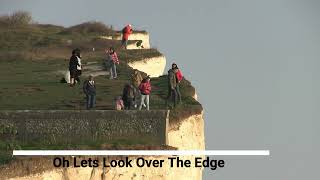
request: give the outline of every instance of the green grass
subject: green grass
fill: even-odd
[[[2,26],[0,22],[0,102],[0,110],[48,110],[52,109],[59,110],[80,110],[85,108],[85,97],[82,91],[82,83],[72,87],[64,83],[59,83],[64,74],[58,74],[57,71],[68,70],[68,61],[72,49],[79,48],[82,50],[83,64],[90,62],[97,62],[102,64],[105,58],[104,49],[111,46],[116,47],[121,63],[118,67],[118,72],[119,76],[117,80],[110,80],[109,77],[103,76],[96,77],[97,95],[97,105],[96,109],[113,109],[113,102],[115,97],[122,94],[122,90],[125,84],[130,82],[129,77],[133,70],[126,64],[129,62],[138,61],[145,58],[157,57],[162,55],[158,50],[154,49],[128,50],[120,50],[120,41],[101,39],[97,37],[100,33],[104,32],[112,34],[112,29],[108,29],[100,24],[83,24],[67,28],[51,25],[26,25],[15,28]],[[181,84],[182,101],[184,102],[175,108],[166,100],[167,94],[167,75],[151,79],[152,89],[150,109],[171,109],[170,118],[170,124],[178,123],[183,119],[192,115],[201,113],[203,107],[193,97],[195,90],[189,81],[183,80]],[[102,144],[108,143],[115,147],[124,145],[147,144],[149,140],[134,141],[121,139],[111,142],[85,142],[81,144],[70,144],[48,145],[36,143],[32,144],[23,144],[14,140],[6,142],[0,142],[0,163],[6,163],[11,159],[10,150],[15,148],[30,149],[78,149],[103,148]],[[86,78],[82,76],[82,82]],[[92,51],[93,46],[96,50]]]

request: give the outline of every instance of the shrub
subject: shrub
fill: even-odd
[[[95,34],[108,35],[112,35],[114,32],[112,28],[113,27],[109,27],[104,24],[100,22],[90,21],[92,22],[87,22],[77,25],[67,28],[64,33],[74,33],[87,34],[91,34],[91,33]]]
[[[18,26],[28,25],[28,24],[32,23],[32,17],[30,13],[25,11],[17,11],[10,15],[1,16],[0,18],[0,22],[2,25],[13,26],[13,27]]]

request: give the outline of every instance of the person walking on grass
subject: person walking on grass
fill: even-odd
[[[133,30],[131,24],[129,24],[125,26],[122,30],[122,43],[121,41],[122,47],[124,47],[126,50],[127,48],[128,41],[130,34],[132,34]]]
[[[75,80],[77,76],[77,66],[79,65],[78,63],[77,52],[78,54],[78,49],[74,49],[72,52],[72,56],[70,58],[69,64],[70,80],[70,86],[74,86],[75,84]]]
[[[181,71],[178,67],[177,64],[173,63],[172,65],[172,69],[175,74],[176,80],[176,86],[175,88],[177,97],[178,103],[181,103],[182,101],[182,99],[180,91],[180,84],[183,78],[182,72]]]
[[[110,66],[110,79],[116,79],[117,77],[117,67],[115,66],[119,65],[119,60],[117,54],[112,46],[111,48],[110,46],[109,50],[106,50],[106,53],[108,57],[108,59]]]
[[[150,97],[149,97],[151,92],[151,88],[150,77],[148,76],[147,78],[143,79],[142,83],[139,85],[139,89],[141,93],[141,100],[139,108],[139,110],[141,110],[143,105],[145,106],[146,103],[146,107],[148,111],[150,109],[149,107],[149,103]]]
[[[89,80],[84,81],[83,88],[83,90],[86,96],[86,107],[88,110],[92,108],[95,108],[96,98],[96,88],[94,78],[91,74],[88,79]]]

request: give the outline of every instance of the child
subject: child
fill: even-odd
[[[121,96],[119,96],[115,98],[115,110],[123,110],[124,108],[124,104],[122,99]]]

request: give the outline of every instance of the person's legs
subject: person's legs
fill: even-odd
[[[88,111],[90,109],[91,97],[90,95],[86,95],[86,102],[87,100],[86,107]]]
[[[80,71],[79,69],[77,72],[77,80],[79,84],[81,80],[80,81],[80,77],[82,73],[81,69]]]
[[[181,99],[180,86],[179,82],[176,87],[176,92],[178,103],[181,103],[182,100]]]
[[[133,100],[134,99],[130,98],[128,100],[128,110],[130,110],[133,105]]]
[[[149,95],[146,95],[146,102],[147,110],[149,110]]]
[[[112,66],[113,70],[113,77],[114,79],[117,78],[117,70],[116,65],[117,64],[113,63],[113,68]]]
[[[172,101],[174,104],[175,107],[177,103],[177,93],[176,89],[172,89],[174,90],[171,90],[171,95],[172,93],[171,99],[172,97]]]
[[[142,106],[144,103],[146,96],[146,95],[141,94],[141,99],[140,103],[139,110],[141,110]]]
[[[122,48],[123,46],[126,50],[127,48],[127,46],[128,40],[127,40],[123,38],[122,41]]]
[[[90,106],[91,108],[95,108],[96,100],[96,95],[91,95],[91,102]]]
[[[74,85],[75,81],[75,77],[74,79],[75,75],[75,72],[74,71],[70,71],[70,85]]]

